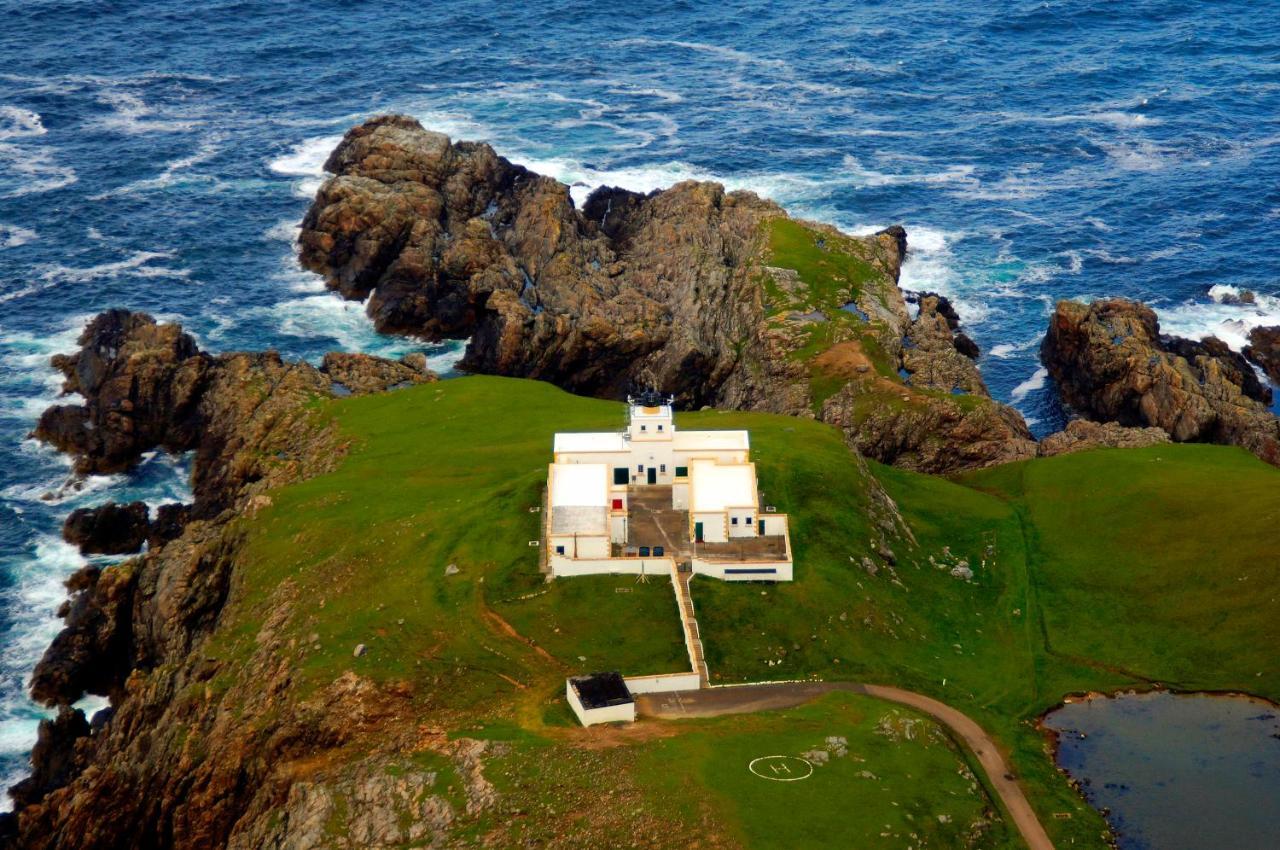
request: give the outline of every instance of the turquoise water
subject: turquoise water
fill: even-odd
[[[579,198],[600,182],[650,190],[689,177],[717,179],[770,196],[799,214],[862,232],[900,221],[912,234],[904,285],[949,293],[983,352],[982,367],[995,396],[1018,405],[1041,433],[1056,428],[1062,414],[1035,357],[1054,298],[1124,294],[1152,301],[1168,328],[1186,334],[1219,333],[1237,346],[1249,325],[1280,322],[1280,256],[1272,249],[1280,214],[1280,28],[1269,4],[1120,2],[660,3],[593,4],[456,2],[407,6],[337,2],[3,2],[0,75],[0,665],[0,782],[21,773],[40,713],[25,699],[23,682],[53,632],[62,579],[82,560],[56,536],[61,517],[73,507],[135,495],[157,504],[184,491],[182,463],[156,456],[138,476],[94,479],[81,491],[65,491],[66,462],[23,438],[59,388],[47,356],[69,348],[89,314],[120,305],[182,320],[210,350],[275,347],[288,355],[314,358],[331,348],[392,353],[423,347],[443,367],[457,351],[375,334],[357,305],[336,301],[294,263],[292,240],[327,153],[346,127],[379,111],[403,110],[456,137],[490,140],[504,154],[573,183]],[[1217,303],[1231,286],[1260,292],[1256,308]]]
[[[1059,733],[1058,763],[1081,783],[1086,797],[1096,807],[1106,809],[1122,850],[1206,850],[1214,847],[1235,850],[1272,850],[1280,845],[1280,710],[1271,704],[1236,696],[1154,694],[1097,697],[1068,704],[1046,716],[1046,725]]]

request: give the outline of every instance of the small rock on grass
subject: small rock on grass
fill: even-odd
[[[460,571],[456,564],[448,564],[445,569],[445,576],[452,576],[458,574]]]
[[[360,657],[366,654],[367,648],[365,644],[361,643],[356,646],[353,651],[353,657]]]

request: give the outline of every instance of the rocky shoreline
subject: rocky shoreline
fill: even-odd
[[[84,404],[53,406],[42,417],[34,435],[74,455],[79,472],[124,471],[150,449],[195,450],[192,505],[165,506],[153,520],[135,505],[108,505],[68,517],[66,535],[90,551],[134,552],[146,540],[146,554],[110,568],[86,567],[68,579],[69,600],[60,610],[64,626],[33,671],[32,698],[58,711],[55,719],[41,722],[31,776],[11,790],[16,812],[0,819],[0,845],[26,848],[227,846],[243,813],[288,791],[270,778],[272,760],[286,752],[318,752],[347,738],[351,731],[329,728],[318,713],[228,728],[217,700],[189,698],[220,672],[263,686],[263,714],[288,671],[264,669],[262,657],[244,670],[226,671],[200,652],[232,590],[241,537],[234,520],[270,503],[265,491],[331,469],[346,447],[330,425],[310,412],[312,399],[388,389],[435,379],[422,362],[393,362],[363,355],[339,355],[320,368],[283,361],[276,353],[208,355],[178,325],[158,324],[146,314],[110,311],[93,319],[80,338],[80,352],[53,361],[66,377],[65,389],[83,394]],[[111,705],[90,719],[71,705],[87,693],[108,697]],[[194,740],[220,757],[193,761],[190,746]]]
[[[909,237],[900,227],[856,239],[826,226],[794,221],[773,203],[710,183],[686,183],[647,195],[601,188],[578,211],[564,185],[511,164],[486,145],[455,142],[391,115],[353,128],[328,160],[331,172],[303,223],[301,259],[344,298],[365,299],[380,331],[467,340],[466,370],[551,381],[574,392],[616,398],[641,385],[671,392],[683,408],[708,405],[820,419],[842,430],[857,462],[864,456],[924,472],[945,473],[1097,447],[1132,447],[1174,441],[1228,442],[1280,465],[1280,429],[1252,363],[1276,375],[1278,335],[1262,328],[1243,355],[1212,339],[1197,342],[1161,335],[1152,310],[1134,302],[1059,303],[1042,347],[1042,360],[1079,419],[1037,444],[1018,411],[991,399],[975,360],[979,352],[946,299],[933,293],[903,293],[896,284]],[[70,577],[63,628],[34,671],[31,694],[58,714],[41,725],[30,777],[14,789],[15,814],[0,819],[0,846],[39,848],[213,846],[307,846],[320,827],[301,819],[309,802],[273,767],[284,759],[337,750],[360,737],[363,722],[387,728],[407,709],[404,696],[351,679],[281,713],[291,674],[265,623],[255,654],[233,670],[202,651],[234,589],[244,535],[236,521],[270,504],[268,490],[333,469],[347,445],[311,403],[316,399],[386,391],[435,379],[420,356],[394,361],[357,354],[329,354],[319,368],[267,353],[208,354],[179,326],[117,309],[100,315],[84,330],[78,352],[52,361],[84,403],[53,406],[41,417],[34,436],[73,456],[79,474],[125,471],[149,450],[195,451],[192,505],[164,505],[153,518],[139,502],[78,511],[66,520],[65,537],[88,552],[145,553],[110,569],[87,568]],[[258,704],[229,711],[214,680],[262,693]],[[71,706],[86,693],[109,697],[112,706],[90,719]],[[299,813],[293,824],[271,820],[281,809]]]

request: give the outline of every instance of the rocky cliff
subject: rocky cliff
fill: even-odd
[[[150,449],[194,450],[194,505],[162,511],[153,521],[130,506],[75,519],[68,532],[125,546],[150,533],[152,546],[145,555],[107,569],[85,568],[67,582],[71,597],[60,612],[66,623],[33,673],[33,697],[58,710],[57,718],[41,724],[31,777],[14,789],[15,814],[0,820],[0,846],[31,848],[123,848],[277,846],[282,827],[253,817],[284,804],[293,782],[279,770],[294,757],[315,758],[358,737],[366,726],[396,715],[402,700],[358,680],[338,682],[310,702],[289,705],[284,699],[291,671],[265,627],[252,657],[230,666],[201,651],[235,589],[242,534],[237,520],[270,504],[266,490],[329,470],[346,449],[343,440],[310,402],[335,393],[336,378],[305,363],[287,363],[275,354],[206,355],[177,325],[160,325],[144,314],[113,311],[97,317],[83,333],[79,353],[54,359],[84,403],[51,408],[42,418],[35,435],[75,454],[78,469],[92,471],[124,469]],[[341,378],[368,392],[435,378],[415,366],[358,356],[341,360]],[[88,720],[70,705],[86,693],[109,697],[111,706]],[[321,824],[294,829],[295,847],[312,846]],[[424,792],[404,805],[432,799]]]
[[[1138,302],[1115,299],[1085,304],[1066,301],[1058,303],[1041,349],[1042,359],[1060,389],[1064,401],[1081,414],[1100,421],[1161,428],[1176,442],[1212,442],[1242,446],[1268,462],[1280,465],[1280,420],[1269,411],[1272,390],[1260,382],[1248,361],[1215,338],[1196,341],[1161,334],[1155,312]]]
[[[922,299],[920,315],[913,323],[896,282],[908,240],[901,227],[860,239],[831,228],[790,219],[778,206],[747,192],[727,192],[720,184],[687,182],[648,195],[601,187],[578,210],[565,185],[505,160],[484,144],[452,141],[404,116],[385,116],[351,129],[325,165],[333,175],[320,189],[302,225],[300,260],[346,299],[368,299],[368,312],[382,331],[469,340],[462,366],[473,371],[549,380],[575,392],[617,398],[642,385],[673,393],[681,407],[717,406],[819,417],[842,428],[852,445],[878,459],[932,472],[1032,456],[1036,448],[1019,414],[990,400],[971,360],[977,349],[939,311],[939,299]]]

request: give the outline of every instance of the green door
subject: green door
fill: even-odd
[[[765,521],[762,519],[758,521],[758,534],[762,536],[765,534]]]
[[[695,542],[703,542],[703,522],[695,522]]]
[[[653,485],[657,484],[657,471],[654,467],[650,467],[647,471],[648,475],[648,484]]]

